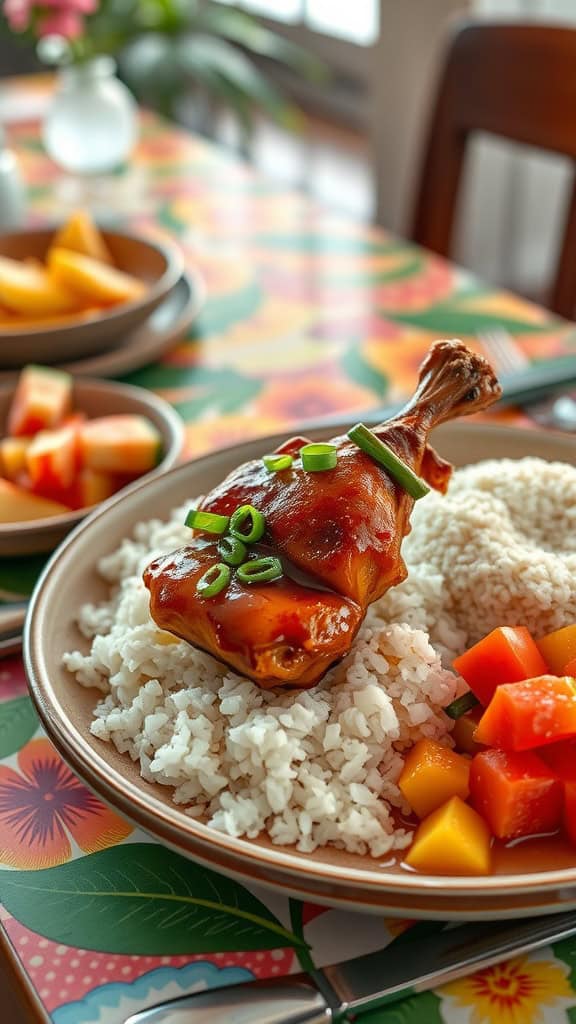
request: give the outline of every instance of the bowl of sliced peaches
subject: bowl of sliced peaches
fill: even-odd
[[[16,386],[0,387],[0,557],[51,551],[72,528],[96,506],[111,499],[143,477],[161,473],[175,465],[181,453],[183,438],[183,423],[168,403],[144,389],[109,381],[74,377],[56,368],[29,364],[20,374]]]
[[[30,362],[52,364],[89,356],[113,348],[146,320],[176,285],[182,273],[182,258],[177,247],[123,232],[100,229],[85,210],[77,210],[59,227],[25,230],[0,235],[0,369],[19,368]]]

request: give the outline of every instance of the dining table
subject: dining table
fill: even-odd
[[[0,84],[0,115],[26,184],[30,225],[59,222],[80,202],[90,202],[96,214],[144,236],[178,243],[187,267],[204,281],[205,298],[190,329],[155,362],[124,373],[121,379],[159,393],[173,405],[185,422],[185,460],[249,439],[293,430],[302,422],[330,417],[353,420],[405,397],[413,387],[421,360],[434,339],[457,336],[481,352],[491,331],[504,331],[535,376],[549,364],[565,366],[567,375],[576,376],[576,328],[539,305],[482,281],[469,272],[394,235],[260,174],[239,156],[148,111],[140,111],[140,139],[126,167],[87,183],[70,176],[47,157],[41,142],[41,123],[54,83],[43,75],[3,80]],[[0,908],[0,959],[26,1020],[55,1024],[122,1024],[132,1012],[177,995],[256,978],[276,978],[386,947],[418,923],[300,902],[264,887],[227,879],[182,858],[192,902],[211,890],[211,908],[175,942],[174,930],[133,925],[119,907],[115,916],[113,883],[107,889],[110,930],[94,939],[75,910],[55,915],[48,904],[44,914],[33,884],[24,886],[17,906]],[[156,861],[169,852],[88,792],[43,734],[29,696],[20,654],[0,660],[0,901],[3,877],[30,879],[30,874],[67,863],[80,902],[102,885],[98,855],[131,845],[136,862],[145,863],[153,845]],[[546,1024],[576,1022],[576,937],[365,1014],[364,1024]],[[28,599],[46,556],[0,559],[0,595],[5,604]],[[529,411],[509,408],[483,415],[530,429],[534,422]],[[237,927],[237,907],[245,907],[254,927]]]

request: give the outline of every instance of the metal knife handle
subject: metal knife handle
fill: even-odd
[[[135,1014],[126,1019],[125,1024],[329,1024],[333,1019],[329,1006],[322,995],[305,976],[294,976],[277,981],[249,983],[214,989],[168,1001]]]

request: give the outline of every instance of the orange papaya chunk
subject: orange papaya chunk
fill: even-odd
[[[56,233],[51,244],[51,248],[64,248],[84,255],[103,263],[113,265],[112,255],[103,237],[87,210],[79,209],[72,213],[67,220]]]
[[[77,296],[63,281],[58,281],[43,267],[32,266],[0,255],[0,303],[10,311],[30,317],[54,316],[60,314],[66,314],[78,309],[79,303]]]
[[[57,284],[77,295],[85,304],[96,305],[109,305],[133,301],[141,297],[147,288],[141,280],[122,271],[76,252],[62,248],[51,248],[48,257],[48,264],[51,275]]]

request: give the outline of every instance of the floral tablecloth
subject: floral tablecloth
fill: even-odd
[[[434,337],[458,335],[480,350],[482,332],[503,324],[533,361],[563,358],[576,365],[576,334],[573,326],[516,297],[485,286],[459,269],[375,228],[364,226],[256,176],[235,158],[148,115],[143,115],[141,141],[129,169],[100,182],[91,199],[95,209],[144,233],[178,239],[188,264],[202,270],[209,297],[191,333],[158,364],[135,371],[128,379],[162,394],[174,404],[187,423],[187,455],[192,457],[233,442],[286,429],[299,421],[327,414],[355,414],[397,398],[411,389],[420,360]],[[410,942],[407,923],[362,916],[299,903],[224,879],[165,850],[101,804],[65,766],[40,730],[29,700],[20,658],[0,662],[0,891],[3,932],[52,1024],[120,1024],[128,1014],[164,997],[255,977],[278,976],[379,948],[391,941]],[[576,1021],[576,941],[570,941],[364,1016],[374,1024],[529,1024]],[[44,156],[36,124],[8,117],[10,136],[30,188],[32,223],[59,217],[78,200],[78,183],[66,179]],[[29,593],[43,559],[0,561],[0,594],[6,601]],[[27,82],[0,88],[0,111],[28,111],[45,87]],[[171,903],[164,900],[163,880],[170,871],[173,887]],[[138,897],[126,905],[126,870]],[[528,426],[525,416],[502,414]]]

